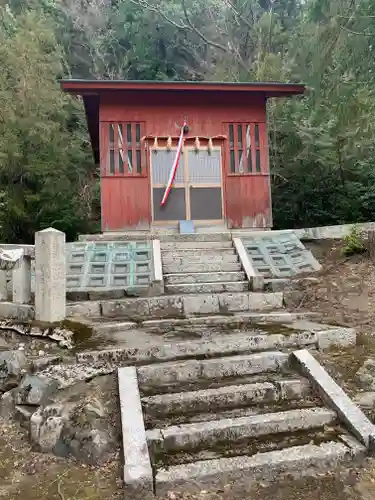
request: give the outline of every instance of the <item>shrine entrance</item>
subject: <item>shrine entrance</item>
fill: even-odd
[[[198,149],[191,147],[184,147],[181,154],[174,183],[165,204],[160,206],[168,181],[170,172],[176,153],[176,148],[160,148],[151,150],[151,186],[152,216],[153,222],[170,224],[177,223],[182,220],[222,222],[224,216],[223,209],[221,146],[215,146],[210,151],[206,148]]]

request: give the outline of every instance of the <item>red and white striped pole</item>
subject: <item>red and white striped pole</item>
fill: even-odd
[[[184,137],[184,131],[186,124],[186,122],[184,122],[182,128],[181,126],[181,131],[177,148],[175,159],[173,164],[171,170],[167,186],[164,195],[160,204],[160,207],[164,205],[168,197],[172,187],[176,174],[178,166],[184,140],[183,135]]]

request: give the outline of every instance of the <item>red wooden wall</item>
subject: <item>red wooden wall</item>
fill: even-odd
[[[228,139],[224,140],[223,157],[225,217],[229,227],[268,227],[272,225],[269,173],[268,168],[268,149],[266,127],[265,100],[263,96],[249,93],[241,95],[236,93],[229,99],[225,93],[219,92],[200,93],[175,91],[126,92],[101,93],[100,108],[100,123],[101,127],[100,142],[101,158],[102,230],[146,229],[150,226],[151,220],[150,179],[146,169],[140,176],[108,175],[109,139],[107,131],[109,123],[118,123],[135,122],[144,124],[143,134],[147,136],[177,136],[179,131],[175,124],[181,125],[185,117],[189,126],[189,137],[228,135],[228,123],[256,123],[260,125],[260,133],[261,171],[256,173],[231,173],[230,164]]]

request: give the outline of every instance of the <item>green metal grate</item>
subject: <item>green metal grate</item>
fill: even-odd
[[[150,242],[97,242],[83,243],[70,243],[66,245],[67,291],[107,290],[120,289],[129,289],[143,287],[148,287],[152,279],[153,270],[152,265],[152,246]]]
[[[241,240],[256,271],[266,277],[272,278],[273,277],[280,278],[289,277],[304,273],[316,271],[322,269],[319,263],[314,257],[310,251],[304,246],[293,232],[289,232],[273,234],[270,231],[270,235],[262,235],[245,238]]]

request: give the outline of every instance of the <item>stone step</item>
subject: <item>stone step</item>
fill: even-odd
[[[219,248],[233,248],[233,241],[180,241],[178,242],[161,242],[161,248],[162,252],[165,251],[170,251],[191,249],[198,250],[203,250],[207,249],[207,250]]]
[[[231,442],[235,446],[236,441],[283,433],[287,433],[335,425],[337,418],[336,412],[325,408],[313,408],[292,410],[228,419],[222,419],[205,422],[200,422],[149,430],[146,434],[150,448],[156,454],[161,452],[165,453],[214,447],[216,442]]]
[[[190,249],[192,248],[184,249],[179,247],[174,250],[161,251],[162,261],[170,259],[200,256],[200,257],[213,259],[217,256],[227,256],[236,255],[236,249],[232,247],[230,248],[210,248]]]
[[[240,292],[244,291],[249,290],[249,281],[237,281],[235,282],[225,282],[191,283],[185,283],[170,285],[165,285],[165,291],[170,294],[197,294],[232,292]]]
[[[144,414],[152,420],[170,415],[174,415],[183,414],[188,415],[209,412],[215,407],[215,412],[251,406],[258,404],[274,403],[282,401],[300,400],[302,398],[308,398],[311,394],[311,385],[307,379],[298,379],[281,379],[276,381],[234,385],[227,385],[222,387],[177,393],[155,395],[142,398],[142,403]]]
[[[224,232],[220,231],[212,232],[205,232],[190,234],[181,234],[175,231],[163,230],[157,230],[152,232],[146,231],[107,232],[96,234],[79,235],[78,241],[98,241],[102,242],[123,241],[148,241],[156,238],[162,242],[196,242],[231,241],[232,237],[230,232]]]
[[[127,321],[103,322],[98,321],[91,325],[90,325],[95,333],[101,334],[114,333],[120,333],[129,330],[136,329],[138,325],[135,322]]]
[[[195,252],[195,254],[185,255],[178,255],[174,254],[172,257],[168,257],[162,256],[162,262],[163,266],[166,264],[177,264],[175,265],[184,264],[206,264],[214,262],[215,263],[240,263],[238,256],[234,254],[216,254],[214,255],[205,253],[201,254]]]
[[[137,371],[139,384],[142,390],[165,385],[171,386],[174,384],[193,382],[198,379],[203,380],[211,380],[252,375],[269,372],[273,373],[278,372],[288,368],[289,364],[289,354],[278,351],[272,351],[240,356],[233,356],[203,360],[199,360],[195,359],[186,361],[158,363],[139,367]]]
[[[94,364],[98,362],[103,362],[118,366],[124,363],[133,362],[169,361],[201,357],[225,356],[255,352],[266,350],[298,348],[315,345],[318,341],[318,336],[315,332],[301,331],[286,331],[280,334],[274,333],[260,332],[255,334],[245,333],[216,335],[211,337],[177,342],[165,341],[161,343],[124,347],[124,348],[102,349],[77,353],[76,358],[79,363]]]
[[[182,273],[164,274],[164,280],[167,285],[172,285],[187,284],[215,282],[229,282],[246,281],[246,276],[244,272],[240,271],[236,271],[232,272],[218,272],[214,273],[210,272]]]
[[[162,267],[164,274],[179,273],[187,273],[212,272],[210,273],[219,272],[240,272],[242,269],[241,265],[236,256],[232,256],[234,257],[229,261],[226,260],[208,259],[206,261],[202,259],[198,259],[194,262],[190,262],[183,259],[176,261],[164,261]]]
[[[177,232],[172,231],[158,230],[154,231],[153,239],[156,238],[163,242],[219,242],[217,241],[223,242],[232,241],[232,234],[228,231],[223,231],[218,228],[214,230],[203,229],[197,228],[197,232],[193,234],[180,234]]]
[[[231,328],[235,327],[240,329],[247,326],[255,329],[262,325],[266,328],[274,329],[278,323],[283,331],[285,328],[292,327],[298,320],[297,327],[303,319],[301,330],[309,330],[311,324],[317,325],[317,323],[311,323],[310,319],[320,319],[320,313],[314,313],[304,312],[294,313],[279,311],[275,312],[264,313],[248,312],[239,312],[228,315],[220,315],[194,316],[187,318],[154,319],[139,322],[123,321],[122,320],[106,321],[99,317],[91,317],[87,322],[88,327],[92,328],[95,333],[120,333],[141,328],[151,333],[158,333],[162,330],[167,331],[171,329],[179,329],[187,327],[192,328],[201,326],[204,328],[218,327],[222,326]],[[327,325],[319,324],[322,329]],[[81,318],[81,322],[85,321]]]
[[[283,308],[283,293],[262,293],[246,291],[247,292],[227,293],[187,294],[165,295],[153,297],[130,298],[115,300],[92,301],[67,303],[67,317],[98,317],[141,322],[145,319],[188,318],[196,315],[223,314],[244,311],[260,312],[273,311]]]
[[[245,407],[240,407],[213,413],[212,409],[205,413],[195,413],[171,414],[158,417],[151,417],[147,414],[144,414],[146,429],[163,428],[170,426],[178,426],[190,424],[214,421],[218,419],[233,419],[245,417],[251,417],[268,413],[274,413],[287,410],[304,409],[324,406],[318,397],[313,394],[303,400],[285,400],[269,403],[260,403]],[[249,454],[248,447],[254,451],[269,451],[278,447],[283,438],[281,437],[272,441],[273,444],[265,449],[262,446],[258,447],[255,441],[245,439],[241,441],[241,452],[238,447],[240,443],[238,442],[231,455]],[[178,454],[171,456],[164,455],[163,463],[170,465],[174,465],[185,462],[182,456],[185,452],[182,449]],[[297,431],[292,439],[289,439],[291,434],[282,434],[288,443],[297,444],[307,444],[312,440],[297,439],[300,433]],[[204,453],[197,453],[197,449],[193,452],[195,461],[208,458],[214,458],[212,454],[212,448],[206,448]],[[319,429],[304,431],[311,437],[311,433],[321,434]],[[227,452],[222,455],[218,445],[216,457],[229,456]],[[324,435],[331,434],[331,433],[337,426],[325,428],[330,431]],[[220,444],[227,449],[232,446],[226,442]],[[336,437],[337,433],[330,437]]]
[[[291,312],[277,311],[266,313],[244,312],[239,312],[229,315],[213,315],[199,316],[182,319],[177,318],[153,320],[146,320],[141,322],[140,326],[146,328],[150,331],[154,330],[166,329],[189,326],[196,326],[200,325],[208,327],[221,325],[236,326],[240,327],[246,325],[252,325],[256,326],[263,324],[271,326],[279,324],[283,328],[288,325],[301,320],[307,321],[311,319],[320,319],[320,313],[302,312]],[[117,323],[110,322],[108,328],[112,325]],[[304,329],[308,329],[309,325],[304,325]],[[135,322],[130,324],[135,326]]]
[[[279,475],[291,474],[295,477],[324,473],[342,464],[351,464],[354,459],[364,459],[366,451],[364,446],[360,445],[356,440],[347,439],[346,434],[341,441],[334,441],[324,442],[320,445],[310,444],[299,446],[294,446],[274,451],[245,456],[198,461],[157,470],[155,480],[156,494],[163,497],[170,491],[187,494],[192,493],[200,493],[203,489],[222,490],[230,488],[233,493],[242,493],[263,480],[274,481]]]
[[[176,256],[195,255],[198,253],[203,255],[230,255],[236,253],[236,248],[233,246],[207,246],[200,248],[188,247],[184,247],[179,245],[172,249],[161,249],[162,256],[166,257],[176,255]]]

